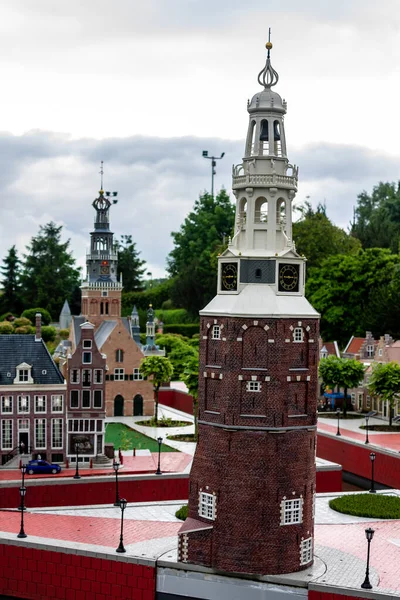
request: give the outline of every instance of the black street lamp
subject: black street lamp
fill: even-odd
[[[369,573],[370,551],[370,546],[372,539],[374,535],[374,530],[370,528],[369,528],[365,530],[365,533],[368,545],[367,556],[367,563],[365,579],[363,583],[361,584],[361,588],[366,589],[372,589],[372,586],[369,579]]]
[[[369,416],[368,413],[365,417],[366,427],[366,437],[365,444],[369,444],[368,430],[368,426]]]
[[[377,455],[373,452],[370,453],[371,467],[371,489],[368,491],[371,493],[376,493],[376,491],[374,488],[374,464],[376,456]]]
[[[337,409],[336,413],[337,417],[337,431],[336,435],[339,436],[341,436],[340,428],[339,424],[340,420],[340,409]]]
[[[18,535],[16,536],[19,538],[24,538],[28,537],[24,530],[24,500],[26,492],[26,487],[22,486],[19,488],[21,500],[21,516],[20,531]]]
[[[121,523],[120,538],[120,542],[118,547],[116,550],[117,553],[124,553],[127,551],[126,550],[123,544],[123,520],[124,512],[126,508],[127,504],[127,500],[125,498],[121,498],[119,502],[119,505],[121,509]]]
[[[75,443],[76,459],[76,471],[74,476],[72,477],[75,479],[80,479],[81,477],[79,473],[79,451],[80,445],[79,443]]]
[[[22,480],[21,487],[24,488],[24,480],[27,468],[26,469],[26,464],[22,464],[21,467]],[[20,505],[17,509],[21,511],[26,510],[26,507],[25,507],[23,502],[21,501]]]
[[[154,473],[157,475],[161,475],[162,473],[160,469],[160,463],[161,447],[163,439],[162,437],[158,437],[157,439],[158,445],[158,464],[157,471]]]
[[[216,165],[216,160],[219,160],[223,158],[225,154],[226,153],[222,152],[220,157],[211,156],[208,156],[208,152],[209,151],[205,150],[202,152],[202,156],[207,159],[209,159],[212,161],[211,164],[211,196],[214,197],[214,176],[216,173],[216,169],[215,171]]]
[[[113,466],[114,472],[115,470],[116,480],[116,499],[114,503],[114,506],[120,506],[119,490],[118,485],[118,472],[120,465],[121,464],[114,459]]]

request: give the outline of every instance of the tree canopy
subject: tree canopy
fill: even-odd
[[[2,278],[0,283],[2,287],[3,293],[0,298],[0,313],[10,312],[19,315],[22,309],[20,280],[21,262],[18,256],[16,247],[14,244],[9,250],[6,256],[3,260],[3,265],[0,269]]]
[[[364,249],[376,247],[388,248],[395,253],[399,253],[400,235],[400,180],[396,183],[385,183],[381,182],[373,188],[372,194],[369,194],[365,191],[358,195],[357,205],[355,211],[355,217],[352,229],[352,234],[359,239]]]
[[[319,203],[315,211],[309,202],[305,202],[303,205],[297,208],[301,215],[300,219],[293,223],[293,239],[295,240],[297,252],[307,258],[307,273],[314,267],[320,267],[322,263],[328,256],[340,254],[355,254],[361,247],[360,241],[332,223],[326,213],[326,208]]]
[[[25,255],[21,277],[22,298],[25,306],[41,306],[49,311],[53,318],[57,318],[66,299],[70,301],[74,289],[79,285],[80,273],[70,252],[70,239],[63,243],[61,241],[62,226],[57,226],[54,222],[39,227],[39,233],[33,237]]]
[[[136,248],[136,243],[132,241],[132,235],[122,235],[120,241],[117,241],[118,265],[118,275],[122,274],[122,280],[125,293],[126,292],[136,292],[144,289],[143,279],[143,275],[145,271],[145,266],[146,262],[139,257],[140,253]]]
[[[374,248],[360,251],[353,255],[337,255],[329,257],[323,261],[320,268],[312,269],[306,285],[306,296],[315,309],[321,313],[321,334],[324,340],[338,340],[342,345],[346,343],[351,335],[364,335],[367,328],[367,311],[370,294],[378,288],[389,286],[396,274],[400,261],[400,256],[393,254],[389,249]],[[386,332],[379,331],[380,336]]]
[[[217,255],[224,250],[233,231],[235,209],[225,190],[221,190],[216,198],[205,192],[195,203],[194,208],[185,219],[179,231],[171,233],[174,243],[174,247],[167,259],[169,272],[174,279],[173,287],[171,293],[174,303],[185,308],[194,316],[209,302],[216,293],[217,287]]]
[[[173,368],[171,363],[167,357],[157,356],[146,356],[140,363],[139,370],[143,377],[151,379],[153,384],[153,388],[155,393],[155,417],[156,425],[158,422],[158,406],[159,402],[158,398],[160,386],[164,383],[168,383],[171,379],[173,372]]]
[[[331,355],[326,358],[321,359],[319,366],[319,375],[322,379],[325,385],[329,386],[333,389],[336,387],[343,388],[344,392],[343,410],[345,415],[347,408],[347,391],[348,389],[357,387],[363,379],[365,370],[365,366],[360,362],[354,359],[348,359],[340,358]]]
[[[370,378],[369,377],[368,388],[370,394],[377,396],[383,401],[388,401],[390,407],[389,424],[392,425],[393,414],[395,405],[398,401],[398,394],[400,394],[400,365],[395,362],[391,362],[387,363],[378,363],[374,364]]]

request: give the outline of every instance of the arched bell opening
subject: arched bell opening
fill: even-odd
[[[260,133],[260,154],[263,155],[268,155],[269,153],[269,124],[267,119],[263,119],[261,122]]]
[[[267,223],[268,221],[268,202],[265,197],[260,197],[256,199],[255,208],[255,215],[254,222],[257,223]]]
[[[243,198],[240,199],[239,204],[239,216],[238,214],[239,223],[238,221],[239,228],[243,228],[246,224],[247,214],[247,199],[243,197]]]
[[[282,156],[282,152],[281,131],[281,126],[279,121],[275,120],[273,124],[274,140],[274,152],[275,156],[280,157]]]
[[[246,156],[254,155],[256,153],[255,144],[256,123],[254,119],[250,123],[249,128],[246,146]]]
[[[283,198],[279,198],[277,202],[276,217],[276,221],[278,225],[283,226],[286,224],[286,202]]]

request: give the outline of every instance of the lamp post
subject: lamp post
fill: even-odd
[[[340,409],[337,409],[336,413],[337,417],[337,431],[336,435],[339,436],[341,436],[340,427],[339,425],[340,421]]]
[[[24,479],[26,471],[26,464],[22,464],[21,467],[22,480],[21,485],[22,488],[25,488],[24,483]],[[22,511],[26,509],[23,502],[21,501],[20,505],[18,508],[18,510]]]
[[[369,444],[368,429],[369,414],[365,416],[366,428],[366,437],[365,444]]]
[[[72,477],[75,479],[80,479],[81,477],[79,473],[79,451],[80,445],[79,443],[75,443],[76,459],[76,468],[75,475]]]
[[[366,589],[372,589],[372,586],[369,579],[369,573],[370,551],[370,546],[372,539],[374,535],[374,530],[370,528],[369,528],[365,530],[365,533],[368,545],[367,556],[367,563],[365,579],[363,583],[361,584],[361,588]]]
[[[370,453],[371,467],[371,489],[368,491],[371,493],[376,493],[376,491],[374,488],[374,464],[376,456],[377,455],[373,452]]]
[[[211,194],[213,198],[214,196],[214,176],[216,173],[215,169],[216,165],[216,160],[219,160],[223,158],[225,154],[226,153],[222,152],[220,157],[211,156],[208,156],[208,152],[207,150],[203,150],[202,155],[203,157],[211,160],[211,172],[212,176],[211,181]]]
[[[120,538],[120,542],[118,547],[116,550],[117,553],[124,553],[127,551],[126,550],[123,544],[123,522],[124,512],[126,508],[127,504],[127,500],[123,498],[121,498],[119,502],[119,505],[121,509],[121,523]]]
[[[28,537],[24,530],[24,500],[26,492],[26,486],[22,486],[19,488],[21,500],[21,516],[20,531],[18,535],[16,536],[19,538],[24,538]]]
[[[118,472],[120,465],[121,464],[114,459],[113,466],[114,472],[115,470],[116,480],[116,499],[114,503],[114,506],[120,506],[119,490],[118,485]]]
[[[158,445],[158,465],[157,470],[155,474],[157,475],[161,475],[162,473],[160,469],[160,463],[161,447],[163,439],[162,437],[158,437],[157,439]]]

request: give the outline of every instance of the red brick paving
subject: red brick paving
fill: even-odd
[[[153,473],[157,470],[158,456],[157,452],[147,456],[124,456],[123,468],[119,471],[120,476],[131,474],[142,474]],[[191,461],[193,457],[182,452],[163,452],[161,455],[161,471],[167,473],[178,473],[183,471]],[[27,480],[35,479],[72,477],[75,473],[75,466],[68,469],[62,469],[61,473],[54,475],[26,475]],[[115,476],[113,469],[111,467],[103,469],[84,469],[80,467],[79,470],[80,474],[85,477],[105,475]],[[5,469],[0,471],[0,481],[11,481],[20,479],[21,475],[19,469],[12,470]]]
[[[34,536],[54,540],[60,540],[104,546],[112,548],[118,547],[120,531],[120,520],[114,518],[82,516],[73,516],[33,513],[27,512],[24,516],[24,529],[28,536]],[[176,536],[182,524],[173,522],[143,521],[124,518],[124,544],[128,544],[165,537]],[[14,512],[0,511],[0,531],[18,534],[20,526],[20,513]]]
[[[391,450],[400,451],[400,433],[373,433],[369,432],[369,440],[371,444]],[[341,424],[340,429],[342,435],[357,441],[364,443],[366,435],[365,433],[360,433],[347,429]],[[337,425],[331,425],[318,421],[318,430],[326,433],[336,434],[337,429]]]

